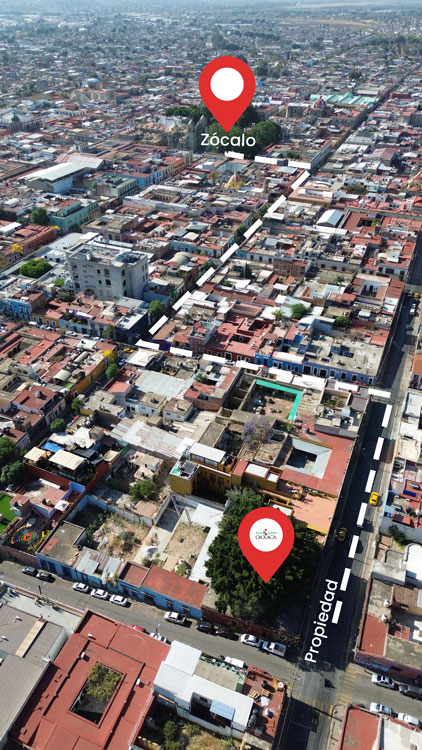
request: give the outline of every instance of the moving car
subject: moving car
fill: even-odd
[[[186,623],[186,617],[176,612],[171,611],[167,611],[164,616],[164,619],[172,623],[181,625],[185,625]]]
[[[260,648],[262,644],[262,639],[261,639],[256,636],[247,634],[243,634],[240,636],[240,640],[243,644],[251,646],[258,648]]]
[[[130,624],[129,627],[139,632],[143,632],[144,633],[146,632],[144,628],[135,624]]]
[[[205,621],[201,621],[197,623],[196,628],[198,631],[210,634],[214,634],[214,626],[209,622]]]
[[[104,600],[108,599],[109,595],[108,592],[102,589],[93,589],[91,592],[91,596],[97,598]]]
[[[369,711],[375,713],[380,713],[391,716],[393,715],[393,711],[391,707],[381,704],[373,702],[369,705]]]
[[[28,575],[34,577],[37,575],[37,571],[34,567],[30,566],[24,566],[21,571],[23,574]]]
[[[397,686],[393,679],[385,675],[373,674],[371,678],[371,682],[379,686],[394,690]]]
[[[55,581],[53,577],[49,572],[41,570],[37,572],[36,577],[41,580],[48,582],[50,582]]]
[[[110,598],[110,602],[119,606],[126,607],[128,604],[128,599],[120,595],[112,595]]]
[[[344,542],[346,538],[347,534],[347,528],[345,527],[341,527],[338,532],[337,535],[337,540],[341,542]]]
[[[379,493],[378,493],[374,491],[373,493],[372,491],[369,500],[369,504],[374,505],[372,506],[377,506],[378,503]]]
[[[419,719],[410,715],[409,715],[402,712],[397,715],[398,720],[402,721],[408,724],[416,727],[420,727],[421,723]]]
[[[171,643],[166,638],[158,633],[149,633],[148,635],[156,640],[157,640],[164,643]]]
[[[264,641],[261,646],[262,650],[277,656],[284,657],[286,652],[286,645],[278,642]]]
[[[72,587],[73,589],[82,593],[84,593],[89,594],[91,591],[90,587],[85,584],[78,582],[79,583],[75,583]]]

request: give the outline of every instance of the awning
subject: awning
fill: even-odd
[[[227,719],[232,721],[236,710],[232,707],[218,701],[213,700],[210,708],[210,712]]]

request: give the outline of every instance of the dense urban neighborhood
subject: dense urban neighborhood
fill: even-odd
[[[0,6],[0,749],[17,750],[415,750],[422,747],[422,7],[419,2],[280,3],[144,3],[20,2]],[[226,54],[247,62],[257,82],[253,100],[227,135],[200,98],[198,80],[205,65]],[[237,532],[245,515],[261,506],[277,510],[292,522],[296,538],[290,556],[266,584],[240,551]]]

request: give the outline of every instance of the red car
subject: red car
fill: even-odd
[[[137,625],[133,624],[132,623],[129,627],[140,632],[146,632],[145,629]]]

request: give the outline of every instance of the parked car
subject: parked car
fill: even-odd
[[[73,585],[73,589],[82,593],[89,594],[91,591],[90,587],[83,583],[79,582],[78,582]]]
[[[379,686],[394,690],[397,686],[393,679],[385,675],[373,674],[371,678],[371,682]]]
[[[421,723],[419,719],[410,715],[400,712],[397,716],[398,720],[402,721],[408,724],[416,727],[420,727]]]
[[[140,626],[139,626],[135,624],[130,624],[129,627],[139,632],[141,632],[146,633],[145,629]]]
[[[187,621],[185,616],[184,616],[179,613],[172,611],[167,611],[164,615],[164,619],[172,623],[180,625],[185,625]]]
[[[369,500],[369,504],[374,505],[372,506],[377,506],[378,503],[379,493],[378,493],[374,491],[374,492],[371,493]]]
[[[149,633],[148,635],[152,638],[161,642],[166,643],[170,643],[164,636],[158,633]]]
[[[54,581],[54,578],[49,572],[41,570],[37,572],[36,576],[37,578],[46,582],[50,582]]]
[[[393,715],[393,711],[391,707],[381,704],[373,702],[369,704],[369,711],[373,712],[374,713],[380,713],[391,716]]]
[[[29,576],[36,577],[37,573],[37,569],[31,566],[24,566],[21,570],[22,573]]]
[[[337,540],[340,542],[344,542],[347,536],[347,528],[345,527],[341,527],[338,532],[337,535]]]
[[[286,645],[278,642],[264,641],[261,646],[262,650],[277,656],[284,657],[286,652]]]
[[[221,625],[219,626],[218,626],[215,632],[216,635],[224,638],[231,639],[233,638],[233,632],[231,628],[229,626],[225,625]]]
[[[128,604],[128,599],[120,595],[112,595],[110,598],[110,602],[119,606],[126,607]]]
[[[102,589],[93,589],[91,592],[91,596],[97,598],[104,600],[108,599],[109,595],[107,591]]]
[[[240,640],[243,644],[258,648],[262,646],[263,641],[259,638],[256,636],[247,634],[243,634],[240,636]]]
[[[409,697],[417,699],[422,701],[422,688],[411,685],[403,684],[399,686],[399,691]]]
[[[213,626],[212,623],[205,621],[201,621],[197,623],[196,628],[198,631],[210,634],[214,634],[215,631]]]
[[[415,305],[412,305],[410,309],[410,315],[413,316],[416,314],[416,309]]]

